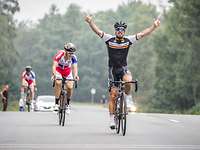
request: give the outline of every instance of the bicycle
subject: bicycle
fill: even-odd
[[[26,87],[25,90],[26,96],[25,101],[25,105],[27,105],[27,111],[30,112],[31,104],[31,91],[30,86]]]
[[[119,134],[120,130],[120,123],[121,125],[122,135],[125,136],[126,132],[126,126],[127,122],[126,117],[128,113],[127,111],[127,107],[126,102],[124,97],[125,93],[125,84],[130,83],[134,83],[135,85],[135,92],[137,92],[138,88],[138,81],[136,80],[134,81],[127,81],[129,82],[123,81],[110,81],[110,85],[111,84],[117,83],[118,84],[117,89],[118,90],[115,102],[115,111],[114,115],[115,125],[116,133]]]
[[[59,98],[59,107],[58,111],[59,125],[60,125],[64,126],[65,122],[66,109],[67,105],[67,92],[65,88],[65,85],[66,81],[74,81],[75,85],[75,88],[77,88],[77,80],[73,79],[67,79],[63,77],[62,80],[62,85],[61,92]],[[55,85],[55,81],[54,79],[53,86],[54,87]]]
[[[30,86],[27,87],[25,87],[25,92],[26,96],[25,100],[24,109],[25,111],[25,107],[27,104],[27,110],[29,113],[31,109],[34,110],[35,108],[34,104],[35,105],[34,103],[36,102],[33,103],[31,97],[31,93],[32,95]],[[38,88],[34,87],[35,93],[36,94],[36,89]],[[36,95],[35,96],[34,100],[35,98],[36,100]],[[33,104],[34,105],[31,104],[32,102]]]

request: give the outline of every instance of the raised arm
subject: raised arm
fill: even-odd
[[[92,18],[92,16],[88,15],[85,17],[85,20],[89,25],[94,32],[99,36],[102,37],[103,35],[103,31],[100,30],[94,22]]]
[[[145,29],[141,32],[137,33],[137,39],[140,39],[148,35],[154,31],[158,26],[159,28],[160,22],[160,20],[158,19],[156,19],[153,24],[154,25],[152,25],[149,27]]]

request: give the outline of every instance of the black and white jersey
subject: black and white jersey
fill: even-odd
[[[129,47],[137,41],[136,36],[137,35],[125,36],[124,35],[123,39],[119,39],[112,35],[104,33],[102,37],[102,38],[105,42],[107,46],[108,51],[109,61],[108,63],[109,67],[118,67],[127,66],[127,59],[129,48]]]

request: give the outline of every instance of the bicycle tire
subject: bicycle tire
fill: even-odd
[[[61,125],[62,121],[62,109],[60,107],[58,111],[60,111],[58,113],[59,121],[59,125]]]
[[[30,112],[30,104],[27,104],[27,111]]]
[[[115,120],[116,118],[115,122],[116,126],[116,133],[119,134],[120,130],[120,120],[119,116],[116,116]]]
[[[59,102],[60,102],[59,105],[59,110],[58,114],[59,120],[59,125],[62,125],[63,111],[63,95],[60,95]]]
[[[31,100],[30,100],[30,97],[27,97],[27,99],[26,99],[27,111],[30,112]],[[28,96],[28,95],[27,95]]]
[[[31,108],[30,109],[31,103],[31,96],[30,98],[31,94],[30,95],[31,92],[29,87],[26,92],[26,99],[27,111],[30,112],[30,110]]]
[[[115,126],[116,130],[116,133],[119,134],[120,130],[120,118],[121,120],[120,115],[120,107],[119,106],[121,105],[117,104],[121,102],[120,101],[117,97],[115,107],[116,110],[115,111],[115,122],[116,128]]]
[[[62,103],[62,126],[66,125],[65,124],[66,108],[66,94],[64,92]]]
[[[66,125],[65,124],[65,119],[66,109],[63,109],[62,114],[62,126]]]
[[[127,110],[127,106],[126,102],[124,98],[124,94],[122,94],[121,97],[121,106],[120,104],[121,110],[121,123],[122,135],[125,136],[126,132],[126,126],[127,120],[126,121]]]

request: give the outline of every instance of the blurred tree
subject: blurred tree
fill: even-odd
[[[1,0],[0,3],[0,35],[1,33],[0,40],[0,78],[1,76],[0,84],[5,83],[7,83],[11,85],[11,91],[16,91],[16,86],[15,81],[14,72],[16,68],[13,66],[15,66],[17,62],[17,58],[18,54],[15,49],[13,43],[13,41],[15,37],[15,25],[13,21],[13,16],[16,11],[20,11],[19,10],[18,2],[15,0]]]
[[[56,53],[58,49],[62,49],[65,41],[72,42],[77,46],[77,53],[79,64],[79,74],[81,79],[79,85],[78,92],[74,92],[76,100],[90,100],[90,89],[93,88],[97,89],[96,100],[100,99],[102,94],[107,94],[107,60],[108,62],[106,47],[103,41],[92,32],[84,21],[83,17],[85,13],[81,11],[79,6],[72,4],[66,10],[64,15],[59,14],[56,10],[56,6],[52,6],[47,14],[39,22],[39,24],[34,27],[27,29],[27,27],[19,27],[18,37],[16,40],[16,46],[21,58],[24,58],[21,66],[29,62],[33,65],[38,75],[38,83],[40,94],[45,93],[51,93],[52,91],[50,78],[52,61],[52,56]],[[156,14],[155,7],[145,5],[140,2],[133,1],[127,4],[124,4],[119,7],[116,12],[110,10],[103,12],[98,12],[94,14],[96,22],[101,29],[107,33],[114,34],[113,24],[117,21],[122,20],[127,22],[128,26],[128,30],[127,34],[134,34],[142,30],[153,23],[153,17]],[[141,41],[134,47],[130,49],[129,64],[130,69],[135,77],[139,79],[140,83],[140,94],[144,102],[148,101],[150,94],[152,96],[154,76],[155,56],[152,42],[152,38],[148,38],[143,41]]]
[[[166,16],[166,24],[163,29],[163,32],[157,38],[155,45],[158,45],[157,50],[158,60],[156,70],[157,81],[156,82],[156,101],[155,103],[158,108],[162,108],[173,111],[178,110],[182,112],[190,108],[200,102],[200,95],[198,91],[200,90],[200,65],[200,56],[199,50],[200,32],[199,24],[200,18],[200,1],[192,0],[189,1],[185,0],[180,1],[176,0],[171,0],[174,6]]]

